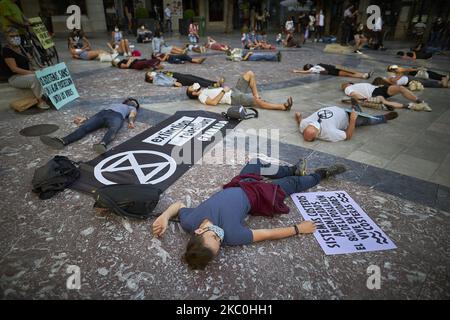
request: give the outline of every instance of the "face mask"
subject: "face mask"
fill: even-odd
[[[120,58],[117,58],[112,61],[116,64],[117,64],[121,61]]]
[[[115,28],[115,32],[119,32],[119,29],[117,28]]]
[[[19,46],[21,44],[21,40],[20,36],[13,36],[15,37],[10,37],[10,39],[9,40],[12,45]]]
[[[78,42],[80,39],[80,37],[78,36],[76,36],[73,38],[75,42]]]
[[[145,30],[145,27],[143,26],[141,26],[141,30]]]
[[[195,91],[197,91],[202,87],[198,84],[200,83],[194,83],[192,87],[192,89]]]
[[[150,75],[150,77],[154,78],[157,74],[156,72],[151,72]]]
[[[220,239],[220,242],[222,242],[224,238],[224,230],[221,228],[215,225],[213,225],[207,227],[206,230],[214,232]]]

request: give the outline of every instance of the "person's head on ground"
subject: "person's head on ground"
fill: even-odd
[[[150,71],[152,72],[146,72],[145,77],[145,81],[148,83],[153,83],[154,77],[155,77],[157,73],[154,71]]]
[[[381,77],[377,77],[373,80],[372,84],[376,86],[381,86],[390,85],[390,83],[388,81]]]
[[[394,73],[398,72],[399,68],[398,65],[389,65],[387,68],[387,72],[392,72]]]
[[[136,110],[139,110],[140,105],[137,99],[136,99],[132,97],[129,97],[127,98],[122,102],[123,104],[131,106],[136,108]]]
[[[114,67],[119,67],[119,64],[121,60],[119,57],[114,58],[111,62],[111,65]]]
[[[184,255],[184,259],[191,269],[196,270],[203,270],[207,265],[210,262],[218,255],[222,240],[223,242],[224,233],[223,229],[215,225],[208,221],[204,221],[194,233],[191,237],[187,245],[185,254]]]
[[[319,135],[320,131],[320,124],[318,123],[315,124],[312,124],[306,127],[303,132],[303,136],[305,141],[308,142],[314,142]]]
[[[344,91],[345,91],[346,88],[354,84],[355,83],[349,82],[344,82],[346,83],[342,83],[341,86],[341,90]]]
[[[311,64],[305,64],[303,68],[304,71],[307,71],[311,69],[312,67],[313,69],[313,65]]]
[[[6,35],[8,40],[8,43],[13,46],[20,46],[21,42],[21,40],[18,29],[17,29],[13,27],[9,27],[6,31]]]
[[[197,99],[198,97],[201,93],[201,88],[199,84],[198,83],[194,83],[194,84],[188,87],[186,91],[186,95],[191,99]]]

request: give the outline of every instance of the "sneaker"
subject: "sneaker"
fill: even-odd
[[[58,149],[59,150],[64,148],[66,144],[65,143],[63,139],[57,137],[41,136],[40,139],[44,144],[54,149]]]
[[[306,176],[307,174],[306,169],[307,171],[307,161],[308,160],[301,158],[298,163],[294,166],[294,175],[297,176]]]
[[[342,164],[336,164],[326,168],[320,168],[315,170],[315,173],[323,174],[325,177],[327,179],[338,174],[344,173],[346,171],[346,167]]]
[[[354,53],[362,55],[362,52],[358,50],[355,50]]]
[[[106,152],[107,150],[106,145],[103,143],[97,143],[99,144],[94,144],[93,146],[93,150],[97,152],[98,154],[102,154]]]
[[[431,112],[432,110],[427,103],[423,102],[419,103],[411,103],[408,105],[408,109],[416,111],[422,111]]]

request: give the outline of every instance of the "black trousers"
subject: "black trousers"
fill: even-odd
[[[184,86],[190,86],[194,84],[195,83],[199,83],[201,87],[206,88],[210,86],[212,86],[217,82],[210,80],[206,79],[196,76],[192,75],[173,72],[173,78],[174,78]]]

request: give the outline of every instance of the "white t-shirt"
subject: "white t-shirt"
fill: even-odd
[[[407,76],[403,76],[397,80],[396,84],[400,86],[404,86],[408,84],[409,82],[409,78]]]
[[[314,66],[308,70],[312,73],[320,74],[319,73],[327,70],[319,65],[316,65]]]
[[[373,91],[378,87],[368,83],[360,83],[348,86],[345,90],[345,94],[349,96],[354,92],[355,92],[365,98],[371,98]]]
[[[352,15],[352,11],[350,9],[346,9],[348,10],[345,10],[344,15],[344,17],[351,17]]]
[[[346,140],[347,136],[345,131],[348,127],[349,123],[349,117],[346,111],[338,107],[332,106],[334,107],[329,107],[323,108],[314,113],[305,119],[302,120],[299,127],[301,134],[310,124],[315,124],[315,126],[320,126],[320,130],[319,134],[318,139],[332,142],[336,142]],[[321,115],[322,120],[318,125],[319,115]]]
[[[378,17],[375,22],[374,27],[374,31],[381,31],[383,27],[382,18],[380,17]]]
[[[324,26],[324,22],[325,16],[322,14],[320,14],[319,17],[319,26]]]
[[[288,20],[285,25],[285,29],[288,31],[293,30],[294,28],[294,22],[292,20]]]
[[[202,104],[206,104],[206,102],[207,98],[214,99],[221,93],[223,89],[221,88],[214,88],[212,89],[203,89],[201,93],[198,98],[198,99]],[[219,104],[227,104],[231,105],[231,95],[232,91],[230,90],[229,92],[225,93],[221,100],[220,100]]]
[[[165,11],[165,15],[167,19],[170,19],[171,17],[171,11],[169,7],[166,7]]]

